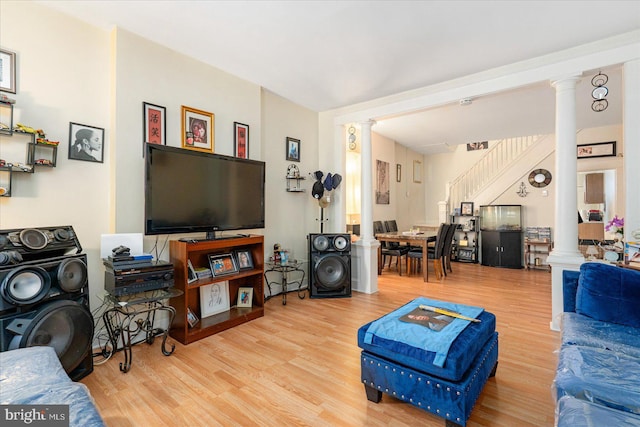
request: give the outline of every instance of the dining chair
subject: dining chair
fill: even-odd
[[[396,242],[386,242],[382,241],[381,244],[381,251],[383,260],[382,267],[386,266],[386,260],[389,256],[389,268],[391,268],[393,257],[396,257],[396,261],[395,265],[399,275],[402,275],[402,269],[401,258],[407,254],[409,250],[409,247],[400,245]],[[380,233],[384,233],[388,231],[385,228],[382,221],[374,221],[373,227],[374,229],[374,235]],[[396,246],[391,244],[396,243]]]
[[[449,228],[449,224],[442,223],[439,227],[436,237],[435,245],[427,250],[428,260],[433,260],[434,269],[437,279],[444,277],[443,262],[443,255],[444,246]],[[418,250],[410,250],[407,254],[407,274],[414,271],[419,271],[422,262],[423,254],[422,249]],[[412,264],[417,261],[417,266]]]
[[[443,271],[446,277],[448,271],[452,273],[451,260],[451,255],[453,244],[453,240],[458,224],[449,224],[447,234],[445,238],[442,255]]]

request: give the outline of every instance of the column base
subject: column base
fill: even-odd
[[[367,241],[361,239],[353,243],[351,252],[352,256],[351,264],[352,268],[352,289],[353,291],[371,294],[378,292],[378,278],[377,274],[378,266],[378,249],[381,243],[375,239]]]
[[[550,323],[550,329],[556,331],[560,331],[560,322],[563,309],[563,280],[562,278],[564,270],[579,271],[580,265],[585,262],[584,256],[578,251],[575,252],[571,251],[560,253],[556,251],[552,251],[548,258],[548,262],[551,266],[552,278],[552,317]]]

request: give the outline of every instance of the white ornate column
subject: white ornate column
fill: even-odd
[[[638,117],[640,117],[640,58],[623,64],[623,86],[624,90],[623,103],[623,128],[624,150],[625,196],[626,203],[624,216],[625,220],[625,241],[637,240],[631,235],[632,231],[640,229],[640,192],[637,187],[640,182],[640,168],[638,162],[640,158],[640,126],[638,126]]]
[[[378,282],[377,278],[378,262],[378,249],[380,244],[375,238],[373,232],[373,182],[372,159],[372,145],[371,130],[376,121],[370,121],[360,123],[361,129],[361,206],[360,239],[355,243],[357,254],[356,274],[358,275],[358,280],[353,290],[367,293],[374,293],[378,291]]]
[[[576,116],[576,85],[579,80],[579,76],[571,76],[551,82],[556,91],[555,136],[556,140],[555,165],[555,221],[553,233],[554,239],[554,248],[548,258],[548,262],[552,267],[552,318],[550,324],[551,329],[560,330],[560,318],[563,311],[562,278],[563,270],[577,270],[584,261],[584,258],[578,249],[577,193]]]

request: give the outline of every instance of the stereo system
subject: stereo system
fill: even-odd
[[[309,286],[311,298],[351,297],[351,238],[349,234],[309,234]]]
[[[94,322],[89,307],[87,256],[80,253],[82,248],[71,226],[32,228],[17,230],[0,230],[0,352],[24,347],[41,346],[53,347],[64,369],[72,380],[77,381],[93,371],[92,343],[94,330]],[[68,254],[75,249],[76,254]]]
[[[47,258],[64,255],[70,253],[74,248],[76,254],[82,253],[82,248],[72,227],[70,226],[59,226],[57,227],[46,227],[4,230],[0,230],[0,265],[18,264],[23,261]]]
[[[105,290],[115,296],[121,296],[136,293],[169,288],[174,286],[174,268],[172,263],[159,260],[155,261],[149,261],[136,266],[124,268],[118,268],[116,263],[105,262]]]

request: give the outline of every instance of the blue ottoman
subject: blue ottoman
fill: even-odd
[[[465,426],[475,403],[489,377],[495,376],[498,356],[498,335],[495,329],[495,315],[481,309],[476,318],[481,321],[476,323],[455,319],[450,326],[461,330],[451,343],[443,363],[438,352],[408,343],[404,333],[402,340],[391,337],[393,328],[384,328],[395,321],[421,303],[450,309],[464,314],[464,306],[419,298],[376,320],[364,325],[358,331],[358,346],[363,349],[361,356],[361,377],[368,400],[378,403],[384,393],[444,418],[447,426]],[[431,332],[423,325],[411,325],[409,336],[414,333],[423,337]],[[377,335],[370,330],[379,331],[383,329],[388,332]]]

